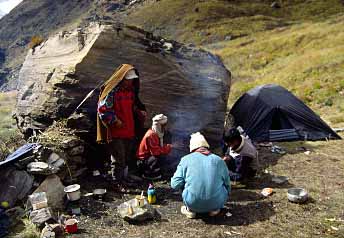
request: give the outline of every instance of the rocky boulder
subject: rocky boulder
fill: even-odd
[[[18,200],[22,200],[28,195],[32,188],[34,182],[34,178],[24,171],[18,170],[14,168],[2,168],[0,171],[0,179],[1,183],[0,190],[0,203],[6,202],[12,208]]]
[[[49,206],[53,209],[60,210],[64,209],[64,197],[65,195],[64,190],[64,186],[61,182],[60,178],[58,176],[54,175],[49,175],[43,182],[33,193],[45,192],[47,197]]]
[[[169,129],[172,135],[172,142],[182,141],[185,146],[181,150],[187,151],[186,138],[193,132],[202,131],[214,146],[218,144],[222,134],[230,82],[230,73],[224,66],[220,59],[206,51],[172,41],[167,41],[144,31],[133,27],[92,24],[87,27],[70,32],[63,32],[51,37],[34,50],[30,50],[20,72],[19,81],[20,89],[17,97],[16,116],[18,127],[25,133],[30,134],[35,130],[44,130],[56,120],[69,117],[77,106],[90,91],[109,78],[117,67],[123,63],[133,64],[140,71],[141,85],[141,99],[146,105],[150,118],[157,113],[163,113],[169,116]],[[81,112],[87,115],[95,126],[96,114],[96,104],[99,90],[80,108]],[[147,121],[148,127],[151,121]]]

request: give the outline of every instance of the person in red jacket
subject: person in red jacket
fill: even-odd
[[[159,162],[163,156],[167,155],[171,152],[172,146],[169,144],[164,144],[163,140],[166,124],[167,126],[167,118],[164,114],[160,114],[153,117],[152,122],[153,120],[152,127],[146,133],[141,142],[137,152],[137,158],[142,161],[143,175],[144,178],[153,180],[161,178],[161,173],[160,169]]]
[[[105,140],[107,143],[107,147],[111,156],[111,165],[112,179],[119,184],[121,184],[128,174],[128,167],[133,161],[136,165],[134,142],[137,131],[137,115],[139,114],[144,118],[146,114],[145,108],[139,99],[138,94],[138,86],[139,78],[137,70],[133,66],[125,64],[121,66],[116,72],[107,85],[108,88],[102,89],[108,91],[101,97],[98,103],[98,115],[102,125],[105,125],[106,132],[105,136],[99,135],[99,140]]]

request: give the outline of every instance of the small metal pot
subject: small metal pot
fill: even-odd
[[[288,189],[288,194],[287,192],[288,199],[289,201],[297,203],[302,203],[308,200],[308,194],[306,190],[302,188],[290,188],[292,189]]]
[[[106,189],[95,189],[93,192],[93,196],[98,199],[102,199],[104,198],[107,191]]]

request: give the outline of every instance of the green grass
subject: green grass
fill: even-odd
[[[189,43],[202,44],[206,44],[223,40],[228,36],[234,38],[252,34],[303,21],[321,21],[332,15],[343,11],[344,7],[340,0],[315,0],[311,1],[301,0],[294,0],[282,1],[282,9],[274,9],[270,7],[272,1],[256,0],[234,0],[230,1],[220,0],[210,0],[206,1],[192,0],[162,0],[158,2],[154,1],[149,1],[141,7],[133,11],[126,20],[130,24],[132,24],[166,37]]]
[[[16,94],[15,92],[8,92],[4,93],[0,93],[0,119],[1,117],[0,124],[0,139],[6,138],[7,137],[14,133],[16,129],[15,121],[12,117],[12,112],[15,106]]]
[[[0,160],[4,159],[9,153],[13,152],[20,143],[22,143],[22,139],[16,125],[15,121],[12,117],[12,112],[14,109],[16,97],[16,92],[4,92],[0,93],[0,119],[1,117],[0,124]]]
[[[251,36],[212,45],[208,47],[222,57],[225,63],[231,70],[234,76],[234,81],[230,97],[230,106],[241,95],[248,90],[258,85],[270,83],[280,84],[293,92],[306,103],[314,109],[325,116],[331,124],[339,124],[344,122],[344,47],[344,32],[341,30],[344,26],[344,15],[339,15],[331,18],[323,22],[311,23],[305,23],[261,33]]]
[[[11,236],[11,238],[39,238],[41,237],[40,230],[28,219],[23,219],[24,227],[24,229],[18,233]]]

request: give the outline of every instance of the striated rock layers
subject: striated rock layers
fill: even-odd
[[[29,134],[36,130],[44,130],[56,120],[68,117],[87,94],[98,85],[108,79],[120,64],[127,63],[135,65],[140,72],[141,84],[141,99],[146,104],[150,119],[155,113],[163,113],[169,116],[169,127],[174,141],[182,140],[186,143],[186,138],[193,132],[202,131],[212,143],[218,143],[222,134],[230,82],[230,73],[224,66],[219,58],[203,50],[159,38],[134,27],[91,24],[90,26],[70,32],[62,32],[50,38],[39,46],[29,52],[20,72],[19,81],[19,90],[15,115],[19,128],[25,133]],[[96,104],[99,90],[82,105],[81,110],[94,122],[96,118]],[[184,143],[182,150],[186,150],[188,144]]]

